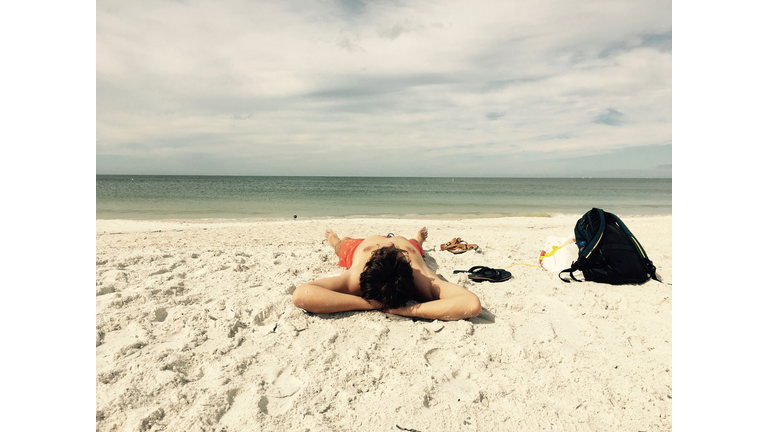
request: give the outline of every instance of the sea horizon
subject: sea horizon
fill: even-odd
[[[460,177],[306,176],[172,175],[96,174],[96,219],[234,220],[286,220],[294,217],[319,219],[336,218],[412,218],[445,219],[511,217],[548,217],[560,214],[583,214],[594,206],[621,215],[672,215],[672,178],[512,177]]]
[[[111,174],[106,174],[96,173],[97,177],[121,176],[146,177],[290,177],[296,177],[305,178],[309,177],[328,178],[471,178],[484,179],[488,178],[509,179],[556,179],[579,178],[610,179],[672,179],[672,177],[652,177],[648,176],[640,177],[624,177],[602,176],[465,176],[461,175],[453,176],[379,176],[375,175],[365,176],[361,176],[351,175],[347,176],[325,175],[255,175],[225,174]]]

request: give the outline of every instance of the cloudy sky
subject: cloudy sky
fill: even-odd
[[[96,169],[99,174],[328,175],[351,176],[575,176],[672,177],[672,4],[667,0],[435,1],[363,1],[353,0],[287,1],[96,1]]]

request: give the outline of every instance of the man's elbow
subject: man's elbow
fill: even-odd
[[[295,306],[306,310],[305,306],[307,302],[307,290],[305,285],[301,285],[295,289],[292,295],[292,301]]]
[[[480,314],[482,307],[478,297],[472,293],[468,293],[464,300],[462,304],[461,311],[461,316],[454,319],[465,319],[474,317]]]
[[[468,317],[474,317],[478,315],[479,315],[482,310],[482,307],[478,297],[475,295],[471,296],[473,297],[471,301],[469,301],[467,305],[468,309],[467,308]]]

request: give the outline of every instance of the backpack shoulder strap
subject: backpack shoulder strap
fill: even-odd
[[[605,215],[603,209],[593,208],[590,212],[598,215],[599,222],[599,226],[590,242],[579,253],[578,263],[583,264],[589,261],[593,254],[600,244],[604,234],[605,228]]]
[[[597,255],[597,253],[592,254],[597,250],[601,243],[605,229],[605,217],[603,209],[593,208],[583,216],[577,223],[574,232],[577,239],[583,238],[590,241],[584,247],[580,247],[579,255],[576,261],[572,263],[571,267],[560,272],[559,277],[562,281],[570,283],[572,281],[563,278],[563,273],[569,273],[571,280],[579,282],[584,282],[574,277],[573,272],[579,270],[583,270],[587,265],[591,258]],[[596,230],[592,230],[589,226],[593,221],[594,218],[598,224]]]
[[[575,267],[571,267],[569,268],[561,271],[558,276],[563,281],[567,283],[570,283],[571,281],[567,279],[564,279],[562,275],[563,273],[568,272],[570,276],[571,279],[577,282],[583,282],[583,281],[576,278],[573,274],[574,271],[579,270]]]

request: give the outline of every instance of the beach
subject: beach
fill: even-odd
[[[96,219],[96,431],[363,431],[488,431],[492,430],[633,431],[672,430],[672,216],[621,216],[653,261],[662,280],[633,285],[566,282],[536,265],[547,236],[570,237],[579,214],[546,217],[512,217],[447,220],[355,218],[256,221],[144,220]],[[447,322],[414,319],[372,311],[315,315],[293,306],[291,295],[298,285],[318,278],[342,274],[335,253],[323,240],[327,227],[343,238],[392,233],[410,238],[424,225],[430,232],[424,246],[425,262],[442,277],[477,294],[484,309],[476,318]],[[478,265],[508,269],[513,278],[501,283],[475,282],[452,272]],[[479,249],[456,255],[439,248],[455,236],[477,245]]]

